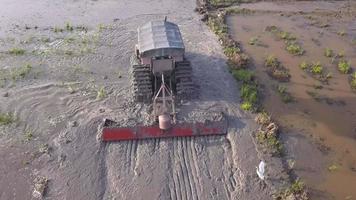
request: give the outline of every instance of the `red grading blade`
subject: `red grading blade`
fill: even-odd
[[[155,138],[176,137],[199,136],[219,135],[223,135],[227,134],[227,120],[223,120],[219,121],[210,121],[203,123],[190,123],[178,124],[174,125],[171,129],[165,131],[160,129],[158,125],[148,126],[126,127],[113,127],[114,122],[110,121],[105,121],[103,126],[102,139],[104,141],[112,141],[131,140],[146,139]]]

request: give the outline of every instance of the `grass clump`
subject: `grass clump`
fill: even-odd
[[[26,64],[25,66],[13,69],[11,72],[11,77],[14,81],[25,78],[31,71],[32,70],[32,66],[30,64]]]
[[[341,36],[345,36],[347,34],[345,30],[341,30],[336,33]]]
[[[322,74],[323,70],[323,68],[321,64],[319,63],[321,62],[316,62],[314,63],[313,63],[310,69],[310,71],[314,74]]]
[[[351,76],[350,80],[350,84],[352,89],[356,90],[356,72],[354,72]]]
[[[333,50],[329,48],[326,48],[324,52],[324,55],[327,57],[332,57],[334,54]]]
[[[351,70],[350,63],[345,61],[346,60],[343,60],[339,61],[338,65],[338,69],[341,73],[346,74],[348,74],[350,71]]]
[[[217,18],[209,17],[208,23],[207,21],[209,27],[211,28],[214,33],[220,37],[222,37],[223,34],[227,34],[227,33],[228,30],[227,25],[225,25],[221,19]]]
[[[278,84],[277,90],[279,95],[284,103],[289,103],[293,101],[293,99],[290,93],[288,92],[286,87],[279,85]]]
[[[245,83],[241,86],[240,93],[240,95],[242,99],[242,101],[241,108],[244,110],[249,110],[247,111],[253,110],[256,105],[258,101],[258,93],[257,86],[253,84],[249,84]]]
[[[338,170],[340,168],[335,164],[333,164],[329,166],[328,169],[330,172],[333,172]]]
[[[253,37],[249,39],[249,43],[250,45],[254,45],[258,44],[258,38],[257,37]]]
[[[63,32],[65,30],[59,27],[54,27],[53,31],[56,33],[61,32]]]
[[[305,70],[309,68],[309,64],[305,61],[304,61],[299,65],[302,70]]]
[[[15,120],[14,116],[10,113],[0,113],[0,125],[8,125],[14,122]]]
[[[65,28],[66,26],[66,30],[69,31],[73,31],[74,29],[72,25],[68,22],[67,21]]]
[[[25,50],[20,48],[13,48],[9,50],[8,53],[12,55],[24,55],[25,54]]]
[[[269,55],[266,59],[265,62],[265,66],[267,67],[271,67],[275,68],[279,66],[279,62],[277,58],[273,55]]]
[[[233,5],[233,4],[241,2],[241,0],[209,0],[208,2],[214,7],[227,7]]]
[[[281,65],[277,58],[272,55],[270,55],[266,58],[265,62],[265,66],[268,68],[267,73],[273,78],[281,82],[284,82],[289,81],[290,78],[290,74],[289,74],[287,69]]]
[[[291,183],[291,185],[283,191],[278,194],[277,195],[275,199],[282,200],[289,199],[308,200],[308,195],[306,191],[305,183],[298,178],[299,179],[297,179]]]
[[[235,70],[232,70],[232,74],[236,80],[246,82],[246,83],[252,81],[253,77],[254,77],[254,73],[252,71],[244,69],[239,69]]]
[[[26,130],[24,134],[25,141],[27,141],[27,142],[32,140],[34,136],[33,131],[31,130]]]
[[[100,100],[104,99],[107,95],[104,87],[101,87],[97,92],[97,97],[95,97],[99,100]]]
[[[290,54],[297,55],[303,55],[304,53],[304,51],[301,46],[294,42],[290,42],[289,44],[288,42],[286,49]]]
[[[232,57],[241,52],[241,50],[239,48],[235,47],[225,47],[223,50],[225,55],[228,57]]]

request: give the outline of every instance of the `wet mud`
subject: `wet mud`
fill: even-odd
[[[257,150],[252,134],[257,128],[252,116],[241,111],[239,107],[238,85],[229,72],[223,52],[214,34],[199,20],[199,16],[194,12],[195,1],[85,1],[16,1],[2,0],[0,30],[0,109],[1,113],[12,113],[15,119],[13,123],[0,127],[0,154],[3,159],[0,163],[0,199],[32,199],[33,179],[38,176],[44,176],[48,178],[44,199],[272,199],[272,194],[277,191],[287,177],[280,159],[266,157]],[[179,102],[179,120],[204,120],[206,114],[212,111],[225,112],[229,120],[229,129],[227,137],[182,138],[108,143],[104,144],[97,140],[98,128],[103,118],[110,118],[123,125],[134,125],[138,123],[146,123],[149,119],[150,105],[134,103],[131,94],[129,59],[133,52],[136,41],[136,28],[150,20],[164,19],[165,15],[180,26],[187,52],[186,56],[192,62],[194,79],[199,91],[199,98],[189,102]],[[266,160],[268,176],[275,177],[264,184],[256,177],[255,167],[262,159]]]
[[[257,10],[248,14],[231,15],[227,19],[229,30],[235,40],[241,43],[243,50],[251,56],[252,64],[262,88],[264,95],[263,102],[264,106],[280,124],[283,129],[285,144],[288,159],[295,160],[295,173],[305,179],[310,188],[310,192],[313,199],[340,199],[356,197],[354,189],[356,185],[355,161],[356,155],[356,142],[355,138],[356,118],[356,93],[349,85],[349,75],[340,73],[338,67],[338,60],[348,60],[355,71],[356,58],[355,32],[355,15],[356,5],[349,1],[336,2],[311,2],[269,3],[265,2],[254,4],[246,4],[241,7]],[[291,76],[290,81],[286,83],[279,82],[271,79],[266,72],[265,62],[268,55],[274,55],[287,70]],[[273,26],[291,34],[304,51],[302,56],[293,55],[286,50],[287,41],[267,29]],[[332,76],[326,81],[322,81],[300,67],[302,62],[313,63],[321,62],[324,73]],[[292,97],[291,102],[285,104],[280,94],[280,87],[287,91]],[[325,53],[327,48],[332,49],[334,55],[327,57]]]

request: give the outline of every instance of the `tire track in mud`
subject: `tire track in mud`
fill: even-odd
[[[171,196],[176,198],[171,199],[188,199],[199,200],[199,194],[198,190],[197,185],[199,185],[197,174],[196,168],[197,170],[196,162],[192,160],[195,158],[192,154],[193,148],[194,150],[193,143],[194,138],[174,138],[172,156],[170,156],[174,164],[171,170],[172,170],[173,181],[170,187]]]

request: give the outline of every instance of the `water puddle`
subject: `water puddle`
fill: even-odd
[[[252,4],[254,9],[273,10],[273,12],[257,12],[252,14],[242,15],[243,14],[229,16],[227,20],[229,31],[236,41],[240,42],[243,49],[251,58],[253,67],[264,90],[264,106],[282,126],[285,134],[297,133],[307,137],[316,148],[303,148],[303,139],[298,139],[291,154],[296,163],[295,170],[298,175],[302,177],[311,189],[312,199],[335,199],[356,198],[356,131],[356,94],[351,88],[349,82],[349,75],[341,74],[338,69],[338,61],[344,59],[351,63],[351,67],[356,71],[356,46],[355,42],[356,32],[354,14],[350,10],[355,10],[356,3],[347,8],[347,14],[343,15],[345,2],[337,3],[324,3],[320,4],[303,2],[301,3],[283,4],[263,3]],[[282,83],[272,79],[266,74],[265,59],[270,55],[274,55],[284,67],[288,69],[291,76],[290,82]],[[304,55],[298,56],[290,54],[286,49],[286,41],[265,29],[269,26],[275,26],[281,30],[287,32],[296,37],[296,41],[304,51]],[[304,61],[308,63],[320,63],[324,72],[330,76],[327,84],[316,79],[307,72],[300,68],[300,64]],[[277,88],[284,88],[293,96],[293,103],[283,103]],[[324,55],[327,48],[331,49],[333,56],[329,57]],[[311,13],[294,13],[301,10]],[[340,58],[331,58],[340,53]],[[327,11],[326,13],[320,12],[320,10]],[[246,7],[251,7],[248,3]]]

